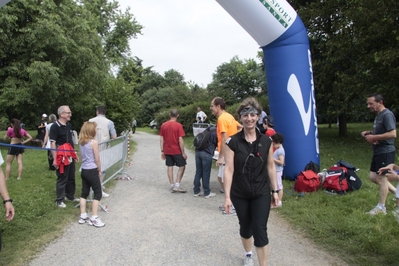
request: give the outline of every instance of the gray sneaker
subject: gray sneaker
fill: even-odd
[[[367,213],[367,214],[372,215],[382,214],[386,215],[387,214],[385,206],[384,208],[380,208],[377,204],[373,209],[368,212]]]
[[[177,187],[175,186],[173,189],[174,192],[186,193],[187,191],[188,190],[184,189],[181,185]]]
[[[207,199],[208,199],[212,197],[215,197],[216,195],[216,193],[211,192],[211,193],[203,197]]]
[[[222,214],[226,216],[236,216],[237,215],[235,209],[232,209],[230,213],[228,215],[226,211],[223,211]]]
[[[252,256],[247,256],[249,255],[245,256],[244,261],[244,266],[253,266],[254,264]]]
[[[86,224],[92,225],[92,224],[89,217],[87,215],[84,219],[82,216],[80,216],[78,222],[79,224],[83,224],[88,223]]]
[[[397,222],[399,223],[399,206],[396,206],[394,210],[393,209],[392,213]]]
[[[205,194],[202,192],[198,192],[200,193],[194,193],[193,196],[196,197],[202,196]]]

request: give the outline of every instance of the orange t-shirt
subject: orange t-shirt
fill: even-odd
[[[227,138],[237,133],[237,123],[238,123],[232,115],[226,112],[223,112],[218,118],[217,123],[217,127],[218,147],[218,151],[220,151],[222,140],[222,134],[223,132],[227,133]]]

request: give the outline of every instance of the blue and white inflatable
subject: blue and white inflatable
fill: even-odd
[[[264,54],[268,92],[271,115],[274,117],[275,130],[283,134],[285,138],[284,145],[286,156],[284,174],[288,179],[294,179],[310,160],[320,165],[317,123],[311,57],[306,29],[294,9],[284,0],[216,0],[258,43],[263,50]]]
[[[11,0],[0,0],[0,8],[9,2]]]

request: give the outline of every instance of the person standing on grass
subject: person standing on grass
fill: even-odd
[[[161,159],[164,160],[167,167],[167,173],[170,185],[170,192],[176,192],[184,193],[188,191],[181,186],[181,181],[184,174],[187,157],[184,146],[184,142],[183,138],[185,134],[183,127],[177,120],[179,116],[178,110],[174,109],[169,112],[170,120],[162,124],[160,130],[160,139]],[[178,169],[176,181],[174,183],[173,168],[175,165],[180,168]]]
[[[212,160],[217,143],[216,129],[215,126],[211,126],[208,130],[209,130],[210,134],[208,142],[208,146],[204,149],[200,150],[196,147],[195,153],[196,171],[193,184],[194,185],[193,192],[195,197],[201,196],[201,178],[202,180],[203,194],[205,198],[210,198],[216,196],[216,193],[211,192],[210,186],[209,186],[211,170],[212,166]]]
[[[37,139],[39,139],[41,143],[41,147],[44,143],[45,132],[47,123],[47,114],[42,114],[42,117],[40,121],[38,122],[37,127]]]
[[[73,131],[71,126],[70,121],[72,113],[68,105],[63,105],[58,108],[58,120],[51,126],[49,136],[52,150],[51,150],[53,158],[53,165],[56,169],[57,180],[56,183],[56,205],[61,208],[65,208],[66,206],[63,200],[75,201],[79,201],[79,199],[75,198],[76,185],[75,180],[75,161],[71,159],[68,165],[64,165],[62,169],[57,162],[57,153],[56,149],[61,146],[65,144],[69,144],[72,149],[74,148],[73,138],[72,137]],[[80,160],[76,157],[76,163]]]
[[[114,122],[105,117],[106,113],[106,107],[104,106],[98,106],[96,110],[96,117],[89,119],[90,122],[96,122],[97,125],[96,138],[99,144],[105,142],[109,141],[111,139],[116,139],[117,136],[114,124]],[[100,145],[100,151],[109,147],[108,143]],[[101,179],[101,184],[106,174],[106,169],[105,169],[100,177]],[[103,189],[103,193],[102,197],[109,197],[109,194],[104,192],[104,187],[102,187]]]
[[[48,152],[48,156],[49,170],[54,171],[56,170],[54,166],[53,165],[53,159],[51,151],[51,144],[49,139],[49,135],[50,129],[53,124],[56,120],[57,119],[55,114],[50,114],[49,117],[49,122],[46,126],[46,131],[44,139],[42,148],[46,148],[50,150],[46,151]]]
[[[105,225],[98,216],[98,212],[99,202],[102,197],[102,187],[100,177],[102,173],[97,139],[95,140],[97,124],[94,122],[85,122],[82,127],[79,134],[79,145],[82,163],[81,167],[82,189],[80,200],[80,211],[79,224],[83,224],[87,223],[96,227],[103,227]],[[92,189],[94,193],[94,198],[92,202],[92,215],[90,218],[86,212],[86,200],[90,193],[90,189]]]
[[[372,145],[373,155],[370,167],[370,180],[379,186],[379,202],[368,214],[373,215],[382,214],[386,215],[386,209],[385,205],[388,192],[397,193],[398,188],[396,188],[388,181],[386,176],[379,173],[379,169],[387,166],[395,162],[395,146],[394,144],[396,136],[396,119],[393,113],[384,106],[384,99],[382,95],[377,93],[375,93],[368,96],[367,101],[367,106],[371,112],[377,113],[373,126],[373,131],[364,131],[360,133],[365,139],[368,142]],[[397,204],[399,204],[399,198],[397,195]]]
[[[8,223],[10,221],[14,218],[15,212],[12,202],[14,201],[10,198],[6,183],[6,180],[1,167],[0,169],[0,196],[2,197],[5,210],[5,214],[6,220]],[[1,229],[0,232],[0,251],[1,253],[2,246]],[[4,162],[3,158],[0,152],[0,167]]]
[[[284,168],[285,160],[285,151],[283,145],[284,139],[283,135],[279,133],[274,133],[271,137],[273,143],[274,153],[273,152],[275,166],[276,168],[276,174],[277,186],[279,201],[277,205],[272,208],[282,207],[283,189],[282,176]]]
[[[237,133],[242,127],[235,119],[231,114],[225,111],[226,105],[225,101],[220,97],[215,97],[211,102],[210,109],[213,115],[217,116],[217,129],[218,149],[219,155],[216,164],[219,168],[218,175],[218,181],[221,186],[220,192],[224,194],[223,182],[224,184],[224,165],[225,165],[223,152],[224,152],[226,140],[231,136]],[[224,211],[221,205],[219,207],[220,210]]]
[[[31,140],[32,138],[30,134],[20,127],[20,120],[13,118],[11,121],[11,127],[9,127],[4,137],[4,141],[10,139],[10,145],[19,145],[15,147],[9,147],[8,152],[6,158],[6,172],[5,177],[7,181],[10,176],[11,172],[11,166],[13,161],[15,157],[17,158],[18,168],[18,175],[17,180],[21,179],[23,168],[23,161],[22,159],[24,151],[24,148],[20,147],[20,146],[25,144]]]
[[[261,108],[258,102],[253,98],[246,98],[237,109],[237,113],[243,125],[243,130],[227,139],[224,153],[226,164],[224,172],[224,179],[225,197],[224,208],[227,213],[231,213],[233,204],[239,221],[241,239],[245,252],[244,261],[244,265],[253,265],[252,252],[252,242],[254,242],[260,266],[266,266],[268,255],[268,245],[267,224],[271,206],[277,206],[278,202],[278,192],[276,178],[276,170],[273,158],[273,148],[271,139],[258,131],[256,127],[261,113]]]

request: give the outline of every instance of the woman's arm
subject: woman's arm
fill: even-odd
[[[45,148],[49,137],[49,130],[46,129],[45,138],[44,136],[43,144],[42,148]]]
[[[101,165],[99,153],[98,144],[97,140],[92,139],[94,140],[91,141],[91,145],[93,150],[95,162],[97,166],[99,174],[100,176],[101,174]]]
[[[229,214],[230,213],[232,208],[232,204],[230,196],[232,182],[234,170],[234,153],[230,148],[228,145],[224,145],[224,158],[225,162],[224,177],[224,185],[225,197],[224,208],[227,214]]]
[[[32,137],[27,131],[25,137],[26,135],[26,139],[20,143],[24,144],[32,140]]]
[[[1,168],[0,169],[0,194],[3,200],[3,201],[8,200],[10,200],[10,197],[7,188],[4,174]],[[13,208],[12,202],[8,201],[4,204],[4,205],[6,212],[6,219],[7,221],[11,221],[14,217],[15,213],[14,206]]]

